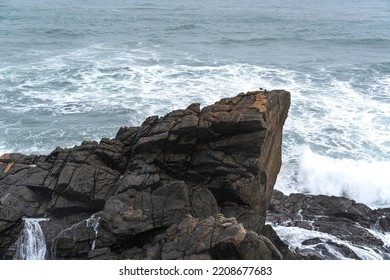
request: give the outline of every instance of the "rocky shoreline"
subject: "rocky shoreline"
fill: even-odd
[[[390,259],[390,208],[372,210],[367,206],[344,197],[319,195],[292,194],[288,196],[275,189],[267,215],[267,222],[272,225],[281,238],[289,244],[294,254],[291,258],[309,259]],[[284,243],[280,244],[284,249]]]
[[[362,259],[370,253],[373,258],[389,258],[390,250],[386,239],[390,230],[390,209],[372,210],[366,206],[344,198],[320,196],[307,196],[300,194],[286,196],[273,188],[281,165],[282,130],[290,105],[290,92],[281,90],[241,93],[236,97],[224,99],[201,110],[200,104],[193,104],[183,110],[176,110],[162,117],[153,116],[146,119],[140,127],[122,127],[113,140],[105,138],[98,142],[85,142],[70,149],[56,148],[51,154],[39,156],[16,154],[5,154],[0,157],[0,259],[11,259],[18,255],[20,238],[28,218],[46,218],[39,221],[46,248],[45,259],[339,259],[343,258]],[[334,236],[337,240],[327,239],[325,235],[311,236],[297,243],[286,235],[286,228],[296,232],[303,230]]]

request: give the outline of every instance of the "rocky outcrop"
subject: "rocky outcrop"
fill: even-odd
[[[286,258],[297,259],[390,259],[390,208],[373,210],[365,205],[343,197],[316,195],[292,194],[287,196],[275,189],[266,219],[280,235],[265,234],[278,248]],[[280,240],[279,235],[284,241]]]
[[[51,154],[44,156],[28,156],[20,154],[8,154],[0,156],[0,258],[12,258],[15,243],[23,226],[23,217],[45,217],[49,219],[41,223],[48,249],[46,258],[57,259],[235,259],[281,259],[282,254],[263,233],[267,209],[270,203],[274,184],[281,165],[281,152],[282,130],[290,104],[290,93],[280,90],[266,92],[262,91],[243,93],[235,97],[223,99],[215,104],[201,109],[199,104],[192,104],[187,109],[174,111],[162,117],[148,117],[140,127],[125,127],[120,129],[114,139],[103,139],[99,142],[85,142],[71,149],[56,148]]]

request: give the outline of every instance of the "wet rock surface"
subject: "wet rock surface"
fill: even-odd
[[[282,252],[288,246],[292,252],[286,251],[286,258],[309,259],[390,259],[390,208],[373,210],[365,205],[343,197],[316,195],[292,194],[287,196],[275,189],[266,219],[273,227],[284,242],[280,243],[269,237]]]
[[[242,93],[235,97],[223,99],[215,104],[201,109],[199,104],[192,104],[187,109],[174,111],[162,117],[153,116],[146,119],[140,127],[122,127],[113,140],[105,138],[98,142],[85,142],[71,149],[57,148],[48,155],[39,156],[16,154],[8,154],[0,156],[0,258],[12,258],[15,243],[23,227],[23,217],[45,217],[50,220],[40,223],[46,239],[47,251],[46,258],[53,259],[280,259],[284,256],[268,237],[263,234],[267,210],[270,203],[274,184],[281,165],[282,128],[290,105],[290,93],[280,90]]]

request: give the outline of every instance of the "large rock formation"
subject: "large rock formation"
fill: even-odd
[[[150,117],[139,127],[122,127],[114,139],[103,139],[99,142],[85,142],[71,149],[57,148],[48,156],[30,156],[19,154],[8,154],[0,156],[0,258],[13,258],[15,244],[23,226],[23,217],[45,217],[49,219],[40,223],[44,233],[48,250],[46,257],[53,259],[226,259],[281,259],[281,253],[263,233],[267,209],[270,203],[274,184],[281,165],[282,128],[290,105],[290,94],[283,90],[250,92],[222,100],[201,110],[199,104],[192,104],[187,109],[174,111],[160,118],[156,116]]]

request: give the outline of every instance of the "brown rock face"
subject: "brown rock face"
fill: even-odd
[[[174,111],[160,118],[150,117],[139,127],[121,128],[114,139],[103,139],[99,142],[84,142],[79,146],[69,149],[56,148],[49,156],[27,156],[18,154],[2,155],[0,161],[0,257],[9,258],[12,254],[9,248],[16,240],[22,226],[22,217],[40,217],[44,215],[51,219],[42,225],[49,250],[47,258],[120,258],[147,258],[151,259],[200,258],[280,258],[280,254],[268,239],[261,234],[276,178],[281,165],[281,152],[282,130],[290,104],[290,93],[280,90],[265,92],[261,91],[242,93],[235,97],[224,99],[201,110],[199,104],[192,104],[187,109]],[[201,236],[217,239],[200,245]],[[245,252],[249,248],[258,248],[261,252]],[[232,219],[231,225],[222,219]],[[190,238],[193,232],[200,238]]]

